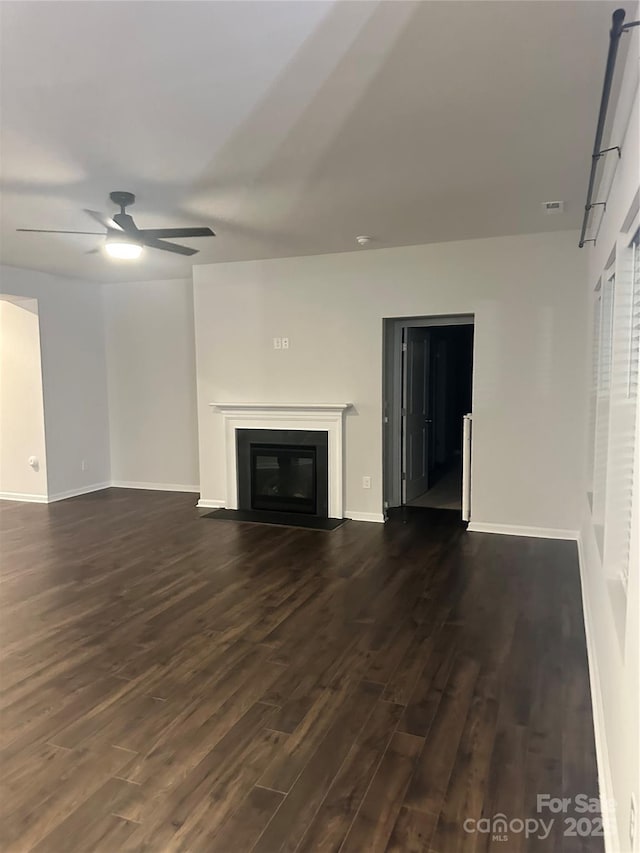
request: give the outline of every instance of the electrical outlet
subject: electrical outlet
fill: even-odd
[[[289,340],[287,337],[283,337],[282,340],[282,349],[288,349],[289,347]]]
[[[365,489],[370,489],[371,487],[371,477],[369,476],[363,476],[362,481],[362,488]]]
[[[630,802],[629,827],[629,837],[632,850],[635,846],[636,828],[636,806],[635,797],[632,792]]]
[[[282,339],[279,337],[274,337],[273,340],[273,348],[276,349],[281,349],[282,347]]]
[[[83,471],[87,471],[88,469],[88,464],[86,460],[82,458],[81,463],[81,470]]]

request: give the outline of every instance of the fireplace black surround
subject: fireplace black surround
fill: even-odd
[[[238,509],[279,513],[297,513],[318,518],[328,518],[328,433],[323,431],[300,430],[237,429],[236,440],[238,482]]]

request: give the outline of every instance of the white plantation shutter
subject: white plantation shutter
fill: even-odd
[[[631,535],[634,467],[636,410],[638,402],[640,331],[640,285],[639,281],[640,253],[637,233],[628,250],[621,252],[617,260],[611,315],[610,357],[609,365],[603,365],[605,373],[600,382],[608,384],[604,394],[608,408],[607,453],[604,478],[606,531],[604,531],[604,562],[607,576],[620,578],[626,589],[629,572],[629,551]],[[606,329],[603,328],[602,344],[606,345]]]
[[[598,390],[600,335],[601,307],[602,298],[601,289],[601,283],[599,281],[593,307],[592,342],[592,354],[589,411],[588,416],[588,468],[587,477],[590,505],[593,510],[594,472],[594,464],[596,433],[596,425]]]
[[[593,464],[593,485],[592,516],[597,543],[602,557],[604,558],[605,523],[609,450],[609,430],[611,391],[612,380],[614,296],[615,292],[615,274],[609,272],[605,277],[598,298],[600,303],[596,307],[596,314],[599,318],[599,330],[597,344],[597,382],[595,408],[595,426]]]
[[[629,397],[637,399],[639,393],[640,373],[640,229],[636,234],[632,243],[632,288],[631,333],[629,363]]]

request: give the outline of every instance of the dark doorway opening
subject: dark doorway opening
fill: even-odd
[[[424,482],[408,480],[404,503],[408,505],[461,511],[462,504],[462,480],[463,416],[471,411],[472,399],[473,327],[468,325],[434,327],[417,331],[429,335],[428,358],[425,372],[427,418],[426,456],[425,465],[426,478]],[[405,440],[411,437],[405,431]]]
[[[469,429],[472,398],[474,328],[472,314],[459,317],[406,318],[385,321],[385,374],[384,379],[385,419],[385,509],[400,506],[453,510],[468,517],[470,458],[470,441],[468,428],[465,436],[463,425],[466,419]],[[463,478],[467,500],[463,503]]]

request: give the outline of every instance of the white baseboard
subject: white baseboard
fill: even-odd
[[[344,514],[345,518],[355,521],[359,521],[379,523],[385,523],[385,518],[383,513],[371,513],[346,510]]]
[[[147,482],[121,481],[112,481],[109,485],[115,488],[121,488],[147,490],[172,491],[194,493],[199,493],[200,489],[199,485],[172,484],[167,483]]]
[[[471,532],[478,532],[527,537],[568,540],[577,540],[579,535],[578,530],[549,528],[476,522],[471,521],[466,529]]]
[[[620,853],[621,849],[615,812],[610,805],[614,803],[614,793],[606,734],[604,711],[599,670],[595,646],[590,608],[586,593],[587,585],[585,574],[586,568],[582,536],[578,534],[577,540],[583,613],[587,652],[597,765],[599,790],[603,822],[604,840],[606,853]]]
[[[199,486],[193,485],[154,483],[145,483],[125,481],[107,481],[65,491],[47,496],[8,492],[0,492],[0,500],[10,500],[23,502],[46,503],[51,503],[113,487],[119,488],[184,492],[199,494]],[[224,502],[219,502],[214,506],[224,506]]]
[[[199,508],[212,508],[210,509],[219,508],[225,508],[226,504],[225,500],[207,500],[199,499],[196,506]]]
[[[7,500],[21,502],[44,503],[48,503],[49,498],[45,495],[41,495],[10,492],[0,492],[0,500]]]
[[[111,486],[111,482],[102,482],[62,492],[49,495],[47,502],[50,503],[59,501],[89,493],[106,489]]]
[[[63,492],[46,495],[35,495],[19,493],[5,492],[0,493],[0,499],[24,502],[43,503],[51,503],[109,488],[112,484],[109,482],[104,482],[81,487]]]

